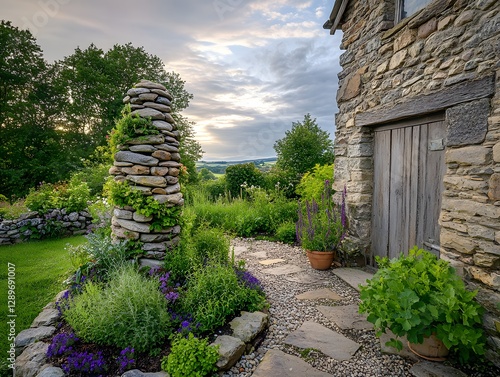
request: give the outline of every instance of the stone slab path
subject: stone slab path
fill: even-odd
[[[304,349],[316,349],[336,360],[349,360],[355,353],[359,349],[360,345],[344,336],[315,322],[307,321],[302,324],[302,326],[290,334],[284,339],[285,344],[292,345]]]
[[[278,350],[270,350],[265,355],[259,367],[251,376],[256,377],[330,377],[330,374],[317,370],[309,364],[298,357],[290,355]]]
[[[325,271],[316,271],[311,268],[304,253],[300,248],[272,242],[243,239],[236,239],[232,242],[238,251],[237,260],[244,260],[246,266],[261,282],[269,303],[269,328],[265,338],[257,349],[241,358],[238,363],[220,377],[279,377],[325,377],[329,376],[350,377],[396,377],[433,376],[437,377],[456,376],[449,369],[444,371],[427,364],[416,364],[420,359],[413,359],[405,353],[395,354],[394,350],[381,347],[381,340],[375,337],[372,324],[367,321],[365,316],[358,313],[359,297],[359,284],[364,284],[373,275],[357,268],[336,268]]]
[[[367,279],[371,279],[373,275],[360,269],[352,268],[339,268],[332,270],[332,272],[352,287],[359,292],[359,284],[365,285]]]

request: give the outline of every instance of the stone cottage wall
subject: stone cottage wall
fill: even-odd
[[[500,3],[495,0],[436,0],[420,12],[394,26],[394,1],[350,0],[341,22],[343,34],[342,48],[346,50],[339,60],[343,69],[339,76],[339,89],[337,99],[340,112],[336,115],[335,164],[335,189],[340,193],[345,183],[348,193],[348,202],[351,230],[348,248],[360,251],[369,257],[373,184],[373,127],[359,127],[367,114],[375,118],[380,110],[394,108],[420,96],[435,93],[451,93],[466,83],[476,82],[483,87],[491,87],[491,94],[483,98],[445,106],[448,131],[445,157],[446,168],[440,223],[441,227],[441,258],[450,261],[465,278],[472,288],[479,289],[478,300],[489,310],[483,321],[488,332],[489,358],[500,365],[500,290]]]
[[[129,90],[123,102],[131,106],[132,114],[152,121],[153,125],[159,130],[160,134],[139,137],[126,142],[114,156],[114,164],[110,171],[116,181],[128,181],[133,189],[141,191],[143,195],[151,196],[162,205],[169,207],[182,206],[184,201],[180,188],[179,177],[181,167],[179,149],[179,134],[174,119],[171,114],[171,102],[173,98],[163,85],[144,80]],[[123,208],[115,207],[112,219],[112,233],[115,238],[141,241],[145,257],[140,260],[142,264],[151,265],[160,265],[167,249],[170,249],[179,242],[180,226],[176,225],[159,231],[151,231],[151,217],[143,216],[130,207]]]

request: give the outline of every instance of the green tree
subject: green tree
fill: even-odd
[[[232,165],[227,167],[225,176],[228,190],[233,197],[243,196],[244,192],[243,188],[246,186],[248,187],[255,186],[264,187],[264,178],[262,172],[259,171],[253,163],[246,163],[242,164]]]
[[[216,180],[217,178],[211,171],[206,168],[202,168],[199,172],[199,178],[202,182]]]
[[[317,124],[315,118],[313,119],[310,114],[305,114],[303,122],[293,122],[291,130],[285,132],[285,137],[279,140],[274,144],[274,148],[277,154],[277,161],[276,165],[278,169],[289,172],[295,177],[296,183],[306,172],[311,171],[316,164],[324,165],[333,163],[334,157],[333,141],[329,137],[329,133],[321,129]]]
[[[58,94],[51,81],[51,70],[43,58],[42,51],[29,31],[19,29],[7,21],[1,21],[0,26],[0,186],[0,192],[10,197],[24,195],[40,181],[55,181],[62,178],[61,172],[69,167],[63,160],[65,145],[62,132],[58,128],[58,114],[53,99]]]

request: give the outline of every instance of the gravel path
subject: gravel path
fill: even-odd
[[[330,271],[318,271],[311,269],[304,253],[300,248],[278,243],[248,239],[236,239],[231,243],[238,250],[244,250],[236,256],[236,260],[245,260],[246,266],[262,283],[269,302],[270,324],[266,338],[255,352],[242,358],[231,370],[223,374],[224,377],[233,376],[250,377],[268,349],[277,349],[296,356],[301,356],[300,349],[284,344],[283,339],[306,321],[315,321],[359,343],[361,347],[349,361],[338,361],[313,350],[303,358],[316,368],[335,376],[350,377],[391,376],[411,376],[409,371],[414,362],[395,355],[381,354],[379,342],[373,331],[361,330],[342,330],[326,318],[316,309],[316,305],[333,305],[333,302],[325,299],[300,301],[295,298],[297,294],[320,288],[328,287],[342,297],[342,301],[336,301],[335,305],[359,304],[359,293]],[[288,263],[303,267],[303,272],[287,275],[272,275],[261,272],[265,269],[282,265]],[[319,277],[322,281],[311,284],[298,283],[286,279],[304,273]],[[286,261],[264,267],[259,261],[280,258]]]

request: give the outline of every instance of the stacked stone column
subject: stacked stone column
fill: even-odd
[[[116,181],[128,181],[132,188],[141,191],[143,195],[151,196],[161,204],[168,207],[181,206],[185,203],[180,191],[179,176],[181,166],[179,150],[179,134],[174,119],[171,114],[171,102],[173,98],[163,85],[142,79],[135,87],[129,90],[123,102],[131,106],[132,114],[147,119],[151,119],[153,125],[161,132],[156,135],[141,136],[127,141],[114,156],[114,164],[110,171]],[[141,241],[143,250],[146,258],[142,260],[143,264],[154,265],[154,261],[162,260],[167,250],[178,244],[180,231],[179,225],[152,232],[151,227],[152,216],[147,217],[135,212],[132,207],[115,207],[112,220],[112,234],[114,239],[125,239]]]

